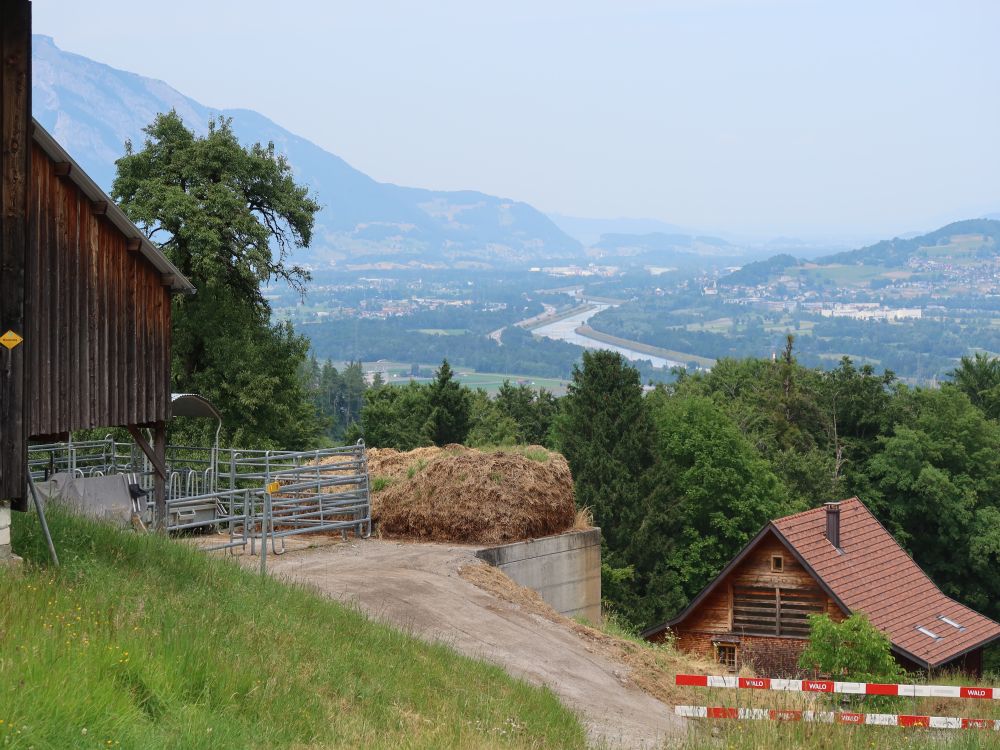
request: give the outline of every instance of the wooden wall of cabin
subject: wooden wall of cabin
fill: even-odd
[[[779,676],[795,672],[798,655],[805,646],[805,630],[779,633],[742,628],[733,608],[737,592],[748,589],[772,591],[776,588],[799,601],[815,600],[817,611],[825,612],[838,622],[846,617],[836,603],[827,596],[812,577],[776,537],[769,535],[764,537],[739,565],[673,630],[678,648],[712,659],[716,656],[715,642],[722,641],[737,644],[740,664],[751,665],[767,674]],[[781,572],[772,571],[773,556],[781,556]]]
[[[79,429],[166,421],[169,412],[171,303],[169,288],[163,285],[161,273],[138,252],[129,251],[126,237],[102,215],[103,206],[91,202],[68,177],[56,175],[56,165],[40,147],[33,144],[31,197],[34,244],[29,255],[29,296],[28,357],[29,434],[33,437],[48,437]]]
[[[983,674],[983,662],[984,648],[977,648],[935,669],[936,672],[959,672],[977,678],[981,678]],[[897,660],[904,668],[914,672],[927,671],[922,667],[913,665],[898,654],[894,654]]]
[[[844,615],[837,604],[825,594],[809,573],[804,569],[781,542],[769,534],[746,557],[681,624],[685,630],[719,634],[740,632],[733,615],[733,601],[735,592],[741,589],[778,589],[813,598],[822,603],[822,609],[835,620],[842,620]],[[771,568],[771,558],[779,555],[782,559],[782,572],[774,572]]]

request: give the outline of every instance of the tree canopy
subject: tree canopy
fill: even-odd
[[[636,525],[638,508],[643,489],[645,472],[652,464],[653,427],[637,371],[626,363],[620,354],[608,351],[586,352],[582,356],[582,365],[575,368],[561,412],[554,425],[556,444],[568,461],[573,474],[578,505],[590,508],[596,524],[602,528],[603,536],[611,550],[622,548],[624,540]]]
[[[954,385],[966,395],[974,405],[992,419],[1000,418],[1000,358],[991,357],[983,352],[976,352],[973,357],[963,356],[958,367],[951,374]]]
[[[635,586],[627,608],[637,622],[653,623],[679,612],[768,521],[803,508],[790,502],[784,484],[720,407],[707,397],[670,395],[661,390],[651,395],[651,410],[656,429],[655,462],[648,476],[648,491],[641,505],[640,522],[626,549],[627,561],[635,567]]]
[[[867,485],[864,497],[880,519],[946,593],[960,599],[977,609],[997,616],[1000,599],[1000,579],[993,573],[1000,564],[1000,490],[995,482],[1000,468],[1000,426],[974,407],[965,394],[953,388],[913,391],[900,395],[900,416],[890,433],[878,438],[881,450],[870,458],[863,474]]]
[[[140,150],[127,143],[111,193],[126,213],[196,286],[197,294],[173,299],[172,385],[175,390],[197,392],[213,401],[222,413],[232,443],[245,446],[304,447],[317,439],[322,427],[303,376],[309,343],[285,324],[272,324],[269,307],[260,284],[279,278],[302,290],[309,274],[289,261],[292,250],[308,245],[318,204],[294,180],[289,164],[270,144],[240,145],[227,119],[209,121],[207,136],[196,136],[175,112],[158,115],[145,129],[146,137]]]
[[[302,292],[309,273],[290,262],[292,250],[310,245],[314,216],[321,206],[309,196],[307,187],[297,185],[286,158],[276,152],[274,144],[243,146],[234,135],[229,117],[209,120],[207,134],[202,138],[189,129],[175,111],[158,115],[144,130],[146,136],[142,149],[136,151],[130,141],[126,143],[126,154],[116,162],[118,170],[111,195],[152,240],[157,240],[180,270],[200,287],[233,289],[260,311],[269,310],[259,285],[280,277]]]

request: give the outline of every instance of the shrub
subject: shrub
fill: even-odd
[[[873,626],[864,614],[855,614],[841,622],[835,622],[827,615],[810,615],[810,642],[799,658],[799,666],[804,669],[811,670],[840,679],[864,682],[893,682],[904,675],[904,671],[892,656],[890,642],[886,635]]]

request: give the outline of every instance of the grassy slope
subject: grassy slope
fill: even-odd
[[[46,554],[33,516],[17,516],[14,548],[29,561],[22,569],[0,574],[0,747],[249,748],[393,747],[400,748],[583,747],[583,731],[573,715],[549,692],[512,679],[497,668],[464,658],[442,646],[428,645],[300,588],[257,577],[231,563],[154,536],[141,536],[53,513],[50,522],[64,567],[57,571],[41,566]]]

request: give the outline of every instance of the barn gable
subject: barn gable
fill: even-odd
[[[836,616],[845,614],[834,598],[801,560],[794,549],[769,525],[758,534],[715,580],[710,583],[677,617],[643,634],[650,635],[681,623],[711,632],[734,632],[753,635],[808,636],[808,613],[825,613]]]
[[[671,631],[676,637],[678,648],[702,654],[718,660],[733,668],[743,664],[752,664],[766,673],[775,675],[796,672],[798,655],[809,633],[809,614],[827,614],[837,621],[848,615],[791,546],[768,524],[676,618],[641,633],[643,637],[655,641],[663,640]]]

